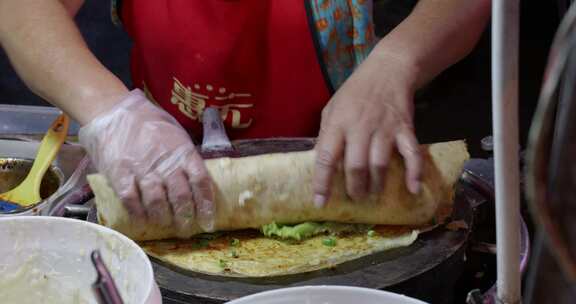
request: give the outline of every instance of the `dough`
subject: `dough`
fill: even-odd
[[[40,303],[47,304],[95,304],[97,301],[91,289],[91,285],[85,286],[81,286],[69,276],[56,270],[46,271],[50,268],[37,252],[32,253],[26,252],[29,256],[22,264],[18,266],[14,272],[1,271],[0,280],[0,303],[36,304]],[[0,268],[5,265],[0,265]]]

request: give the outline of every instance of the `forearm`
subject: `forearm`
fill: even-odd
[[[120,80],[103,66],[89,50],[71,16],[78,10],[80,1],[34,0],[0,0],[0,45],[4,48],[17,72],[32,91],[69,114],[74,119],[84,124],[100,113],[112,107],[128,90]]]
[[[467,55],[475,46],[486,25],[490,15],[490,0],[421,0],[410,15],[399,25],[378,43],[371,55],[387,61],[391,59],[406,67],[407,73],[411,75],[414,87],[419,88],[438,74]]]

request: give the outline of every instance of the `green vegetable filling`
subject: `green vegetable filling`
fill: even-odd
[[[337,234],[357,232],[364,232],[371,229],[373,225],[357,224],[351,224],[328,222],[309,222],[293,225],[284,225],[273,222],[273,223],[265,225],[261,228],[261,232],[268,237],[276,237],[282,239],[299,241],[318,235],[327,233],[332,234]]]
[[[333,237],[329,237],[331,238],[327,238],[322,241],[323,245],[330,247],[332,247],[336,246],[336,239]]]
[[[274,222],[273,223],[262,226],[260,230],[266,237],[275,237],[279,239],[290,241],[301,241],[322,234],[338,235],[348,233],[366,233],[370,237],[377,235],[372,229],[373,225],[361,224],[351,224],[331,222],[306,222],[294,225],[278,224]],[[213,233],[204,233],[196,236],[197,241],[192,246],[197,249],[205,248],[209,246],[211,241],[216,239],[223,235],[222,231]],[[240,244],[240,240],[236,238],[232,238],[229,242],[229,247],[238,247]],[[336,239],[333,237],[324,240],[324,245],[329,246],[335,246]],[[236,250],[232,248],[230,256],[237,257]]]
[[[238,247],[240,243],[240,240],[236,238],[232,238],[229,243],[230,245],[230,257],[234,258],[238,258],[239,256],[239,254],[237,252],[236,247]]]
[[[225,269],[226,267],[227,269],[227,264],[225,260],[220,259],[219,261],[219,265],[220,267]]]

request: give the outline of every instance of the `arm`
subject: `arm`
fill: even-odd
[[[148,220],[166,225],[185,227],[195,220],[208,231],[211,226],[213,202],[212,184],[201,157],[186,132],[173,117],[149,102],[140,90],[130,92],[118,78],[104,67],[88,49],[72,18],[82,4],[82,0],[0,0],[0,44],[6,51],[18,74],[35,93],[62,109],[83,126],[80,130],[79,139],[98,171],[106,176],[135,221]]]
[[[361,199],[370,192],[375,193],[381,192],[385,182],[385,172],[392,154],[395,149],[401,154],[405,162],[407,188],[413,193],[420,192],[421,156],[413,125],[413,92],[430,80],[447,67],[461,59],[473,49],[487,22],[490,11],[490,0],[421,0],[411,15],[379,42],[371,53],[335,94],[322,112],[322,121],[317,147],[317,155],[314,183],[316,206],[323,206],[329,196],[332,177],[340,161],[343,161],[347,192],[352,198]]]
[[[487,24],[490,14],[491,0],[421,0],[410,15],[398,26],[378,43],[370,56],[397,60],[415,75],[414,80],[416,87],[420,87],[432,79],[443,70],[465,57],[474,47]]]
[[[84,4],[84,0],[60,0],[60,1],[66,9],[69,12],[70,16],[75,16],[83,5]]]
[[[5,50],[15,69],[31,90],[54,105],[59,107],[83,125],[110,108],[129,92],[120,80],[100,63],[87,47],[72,18],[82,5],[83,0],[0,0],[0,44]]]

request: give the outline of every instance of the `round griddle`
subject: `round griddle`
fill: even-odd
[[[258,278],[234,278],[202,274],[183,270],[166,264],[151,257],[157,283],[161,289],[165,303],[221,303],[244,296],[277,288],[308,285],[344,285],[393,290],[434,303],[451,303],[450,298],[463,265],[465,248],[473,223],[473,209],[484,198],[470,184],[462,181],[457,184],[452,219],[465,221],[467,228],[452,231],[441,226],[419,235],[418,239],[410,246],[377,253],[340,264],[332,268],[306,273],[282,276]],[[229,141],[217,111],[206,109],[203,116],[204,135],[201,153],[204,158],[229,157],[241,157],[262,154],[309,150],[314,148],[315,140],[311,138],[284,138]],[[93,207],[88,220],[96,221],[96,211]]]
[[[274,277],[254,278],[234,278],[202,274],[183,270],[166,264],[151,257],[157,283],[160,287],[166,303],[220,303],[248,295],[277,288],[308,285],[341,285],[393,290],[436,303],[443,303],[430,297],[433,294],[437,296],[442,294],[441,289],[447,294],[454,288],[464,262],[464,252],[473,222],[473,208],[483,196],[467,183],[459,182],[456,187],[456,192],[452,220],[463,220],[467,225],[466,229],[450,230],[442,226],[420,234],[417,240],[410,246],[377,253],[350,261],[331,268],[306,273]],[[229,147],[214,149],[203,149],[203,157],[210,158],[225,156],[238,157],[269,153],[307,150],[312,149],[315,143],[313,139],[287,139],[276,139],[243,140],[234,142]],[[95,220],[95,212],[91,212],[91,220]],[[449,302],[445,294],[442,299]]]
[[[157,281],[166,298],[187,303],[218,303],[228,301],[240,297],[277,288],[310,285],[337,285],[356,286],[380,289],[389,289],[431,271],[454,256],[461,261],[463,251],[469,235],[470,228],[451,231],[442,226],[421,234],[415,242],[410,246],[377,253],[338,265],[333,268],[299,274],[273,277],[257,278],[233,278],[201,274],[182,270],[172,267],[152,258],[154,271]],[[472,190],[466,185],[460,184],[457,189],[453,219],[458,220],[464,220],[471,228],[473,217],[473,213],[467,192]],[[426,282],[445,288],[451,278],[436,278],[436,282]]]

